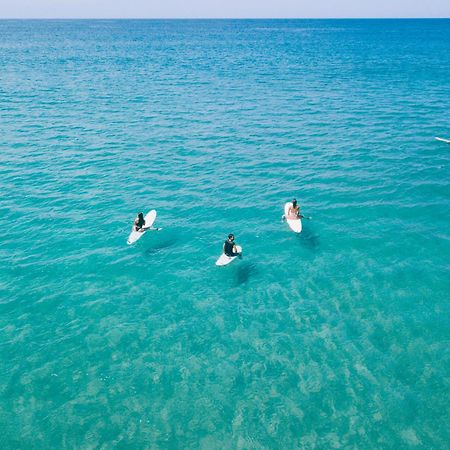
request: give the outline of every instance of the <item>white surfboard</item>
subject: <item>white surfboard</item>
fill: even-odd
[[[285,204],[284,209],[284,214],[287,222],[292,231],[299,233],[302,231],[302,223],[300,218],[296,219],[287,219],[288,215],[289,209],[292,205],[292,202],[289,202]]]
[[[222,254],[218,259],[216,262],[216,266],[223,266],[227,265],[237,258],[238,255],[236,256],[231,257],[226,255],[223,252]],[[236,248],[239,254],[243,253],[242,252],[242,247],[240,246],[236,246]]]
[[[448,144],[450,144],[450,140],[438,137],[435,137],[436,140],[447,143]]]
[[[150,210],[144,217],[145,222],[144,227],[144,229],[152,226],[156,219],[157,214],[156,210]],[[134,243],[142,237],[146,232],[146,231],[141,232],[132,230],[128,238],[127,242],[128,246]]]

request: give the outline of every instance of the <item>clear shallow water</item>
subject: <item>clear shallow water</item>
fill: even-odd
[[[450,147],[433,140],[434,136],[450,137],[450,21],[0,21],[0,223],[2,230],[0,250],[0,412],[2,448],[418,448],[443,448],[449,443],[449,365]],[[132,248],[125,244],[135,212],[157,208],[159,233],[147,234]],[[305,214],[314,216],[295,237],[280,220],[284,202],[296,195]],[[225,235],[232,230],[245,250],[244,259],[222,269],[214,267]]]

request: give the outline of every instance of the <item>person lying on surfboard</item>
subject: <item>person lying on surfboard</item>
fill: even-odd
[[[142,212],[140,212],[136,218],[133,225],[133,230],[137,232],[143,232],[145,231],[144,226],[145,226],[145,222],[144,217]]]
[[[159,231],[163,228],[158,228],[153,226],[145,227],[145,220],[142,212],[140,212],[134,221],[133,225],[132,230],[137,232],[142,233],[149,230],[158,231]]]
[[[224,254],[230,257],[238,256],[240,254],[239,253],[236,247],[236,244],[234,240],[235,238],[233,234],[229,234],[227,239],[224,243],[223,250]]]
[[[300,213],[300,208],[297,203],[297,200],[295,199],[292,200],[292,204],[289,208],[287,216],[285,218],[290,220],[294,220],[302,218],[301,214]]]

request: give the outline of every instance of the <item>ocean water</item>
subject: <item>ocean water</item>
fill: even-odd
[[[2,449],[78,448],[177,449],[351,449],[449,448],[450,390],[450,146],[434,140],[435,135],[450,139],[450,20],[326,21],[307,20],[203,21],[98,21],[0,21],[0,445]],[[134,247],[125,244],[135,214],[157,208],[159,232],[148,232]],[[284,203],[296,196],[306,216],[301,235],[295,235],[280,221]],[[244,248],[244,258],[220,269],[214,264],[229,231]]]

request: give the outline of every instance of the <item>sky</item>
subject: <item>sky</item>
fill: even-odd
[[[0,18],[387,18],[450,17],[450,0],[0,0]]]

